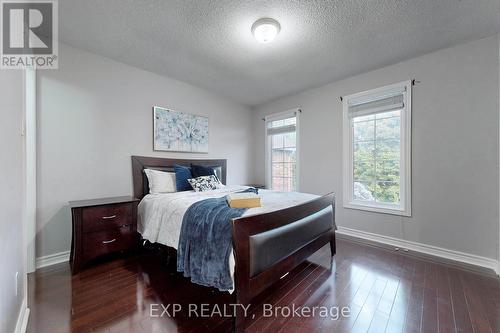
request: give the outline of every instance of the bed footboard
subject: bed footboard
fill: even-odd
[[[252,299],[281,278],[326,244],[330,243],[332,257],[335,253],[335,226],[334,195],[331,193],[303,204],[272,212],[233,219],[233,246],[236,259],[235,276],[236,302],[240,304],[250,304]],[[246,323],[243,313],[237,313],[235,320],[235,330],[242,333],[245,329]]]

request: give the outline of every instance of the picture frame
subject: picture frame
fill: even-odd
[[[158,151],[183,152],[194,153],[208,153],[209,143],[209,118],[205,116],[191,114],[173,110],[168,108],[153,106],[153,150]]]

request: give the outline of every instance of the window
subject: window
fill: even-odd
[[[274,190],[283,191],[296,191],[298,188],[298,157],[297,140],[298,118],[299,110],[293,110],[270,116],[265,118],[266,128],[266,179],[267,187]]]
[[[405,82],[344,97],[343,102],[344,173],[343,181],[343,193],[344,207],[407,216],[411,216],[411,82]]]

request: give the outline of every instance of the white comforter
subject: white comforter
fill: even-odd
[[[138,209],[139,220],[138,223],[138,230],[141,234],[143,238],[153,243],[158,243],[178,249],[178,245],[183,217],[188,208],[195,202],[210,198],[216,198],[225,196],[230,193],[240,192],[248,188],[247,186],[227,186],[221,189],[203,192],[186,191],[180,192],[160,194],[149,194],[144,197],[140,203]],[[281,192],[266,190],[259,190],[262,207],[248,209],[242,216],[251,215],[278,210],[306,202],[318,197],[317,195],[294,192]],[[232,277],[234,272],[234,257],[230,256],[230,270]]]
[[[149,194],[144,197],[140,203],[138,209],[139,216],[138,229],[144,239],[146,239],[153,243],[160,243],[177,249],[179,240],[182,221],[184,215],[188,208],[195,202],[210,198],[223,197],[230,193],[239,192],[249,188],[246,186],[227,186],[221,189],[203,192],[186,191],[180,192],[160,194]],[[310,194],[294,192],[279,192],[267,190],[259,190],[262,207],[248,209],[243,215],[244,216],[273,211],[293,206],[317,198],[318,196]]]

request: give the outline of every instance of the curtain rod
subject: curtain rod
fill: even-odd
[[[414,79],[411,80],[412,86],[416,86],[414,85],[421,83],[421,81]],[[342,103],[343,100],[343,96],[340,96],[339,98]]]

